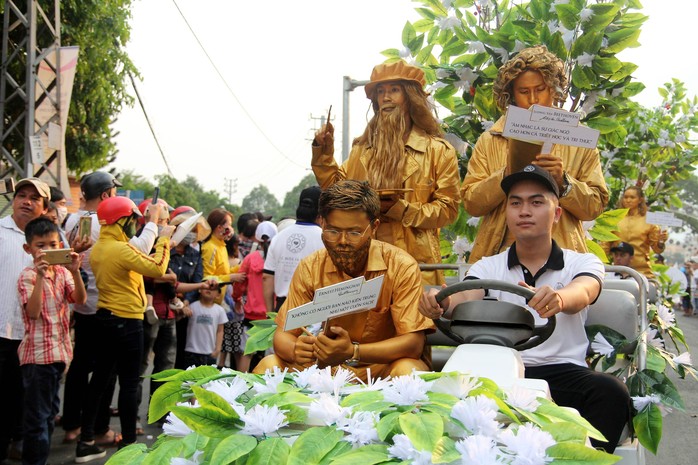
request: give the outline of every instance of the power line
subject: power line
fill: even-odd
[[[169,175],[173,177],[174,176],[166,158],[163,150],[156,135],[145,108],[139,93],[134,79],[132,74],[129,69],[128,73],[134,90],[138,101],[150,130],[156,144],[160,152],[162,158],[167,169]]]
[[[289,157],[276,146],[250,114],[236,95],[216,65],[189,23],[175,0],[172,0],[174,4],[185,23],[203,52],[231,95],[233,97],[250,121],[257,129],[260,133],[277,152],[292,163],[300,167],[305,167]]]

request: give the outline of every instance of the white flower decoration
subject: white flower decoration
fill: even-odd
[[[426,451],[418,451],[416,450],[407,436],[403,434],[398,434],[393,437],[394,445],[388,447],[388,452],[389,456],[404,460],[412,460],[412,465],[431,465],[431,453]]]
[[[399,52],[399,56],[404,59],[408,59],[412,57],[411,50],[407,47],[403,47]]]
[[[204,452],[198,450],[194,452],[194,453],[190,459],[188,459],[177,457],[173,457],[170,461],[170,465],[199,465],[203,460],[204,456]]]
[[[485,46],[484,46],[483,42],[479,41],[474,41],[469,44],[468,52],[473,54],[486,52]]]
[[[595,56],[586,52],[583,52],[582,54],[578,56],[576,60],[578,65],[582,67],[591,67]]]
[[[540,406],[540,402],[537,399],[538,397],[535,390],[525,388],[517,385],[514,385],[507,393],[507,401],[513,406],[517,408],[533,412]]]
[[[245,393],[249,390],[249,386],[242,377],[235,377],[231,378],[219,379],[210,382],[203,386],[207,390],[215,393],[222,397],[227,402],[232,405],[238,403],[237,399],[241,395]]]
[[[650,404],[657,404],[657,405],[661,404],[661,400],[659,396],[655,394],[652,394],[648,396],[637,396],[631,397],[633,402],[634,408],[639,412],[643,410]]]
[[[173,413],[169,413],[163,426],[163,430],[164,434],[174,437],[184,437],[193,432],[193,430],[186,425],[182,420]]]
[[[495,441],[490,437],[478,434],[467,437],[455,443],[455,447],[461,455],[461,465],[497,465],[505,463],[504,458],[500,451],[496,446]]]
[[[253,407],[246,414],[239,416],[245,425],[239,433],[258,437],[267,435],[271,433],[275,433],[278,429],[288,424],[284,415],[285,411],[280,410],[277,406],[268,406],[259,404]]]
[[[355,447],[361,446],[379,441],[378,433],[376,429],[376,425],[380,419],[378,412],[360,411],[350,416],[346,416],[338,420],[337,424],[337,428],[349,434],[342,439],[351,443]]]
[[[294,371],[291,375],[298,387],[302,388],[306,388],[310,382],[310,378],[316,374],[319,370],[318,365],[313,365],[303,370],[298,370]]]
[[[615,350],[613,346],[607,341],[603,335],[600,332],[595,335],[593,342],[591,344],[591,349],[595,352],[607,357],[613,354]]]
[[[278,386],[283,382],[288,369],[286,368],[282,371],[276,366],[271,370],[267,369],[264,375],[263,374],[264,383],[253,383],[253,389],[257,394],[266,393],[277,393]]]
[[[673,357],[673,362],[680,365],[687,366],[692,366],[691,354],[689,352],[685,352],[681,354]]]
[[[643,142],[640,146],[640,149],[643,150],[648,150],[650,146],[649,145],[647,142]]]
[[[583,23],[589,20],[593,15],[593,10],[589,8],[585,8],[580,11],[580,21]]]
[[[495,419],[498,410],[495,401],[483,395],[478,395],[480,396],[467,398],[456,403],[451,410],[451,417],[459,421],[466,429],[470,434],[481,434],[489,436],[495,436],[501,426]]]
[[[671,327],[675,326],[675,315],[673,311],[669,308],[664,305],[658,303],[657,308],[657,315],[660,319],[667,327]]]
[[[461,154],[461,155],[465,153],[467,148],[467,143],[460,138],[456,135],[452,133],[445,133],[444,138],[453,146],[457,153]]]
[[[664,341],[658,335],[658,330],[654,328],[649,328],[647,335],[647,340],[649,344],[656,348],[664,349],[665,345]]]
[[[451,71],[446,69],[440,68],[435,71],[435,74],[437,78],[438,79],[443,79],[447,78],[451,76]]]
[[[443,30],[447,29],[452,31],[457,26],[461,25],[461,20],[455,16],[447,16],[449,17],[440,18],[436,23],[439,28]]]
[[[463,236],[459,236],[456,240],[453,245],[453,252],[460,256],[464,256],[468,252],[472,251],[473,245],[467,238]]]
[[[472,377],[464,374],[459,374],[455,375],[451,375],[443,376],[435,381],[430,391],[435,392],[449,394],[461,399],[466,398],[470,391],[481,386],[481,382],[476,377]]]
[[[429,391],[433,383],[425,381],[414,373],[410,375],[406,375],[393,378],[391,383],[383,391],[385,401],[400,405],[410,405],[428,400],[427,391]]]
[[[320,396],[311,403],[308,410],[308,423],[313,424],[323,423],[328,426],[335,424],[342,418],[350,414],[351,409],[340,406],[338,397],[322,392]]]
[[[514,456],[511,465],[543,465],[554,460],[546,455],[547,448],[557,444],[552,436],[530,423],[518,426],[515,431],[512,427],[500,433],[500,440]]]
[[[337,395],[341,392],[343,387],[348,384],[354,382],[356,378],[353,372],[340,366],[333,377],[330,366],[323,369],[318,369],[313,375],[309,377],[308,389],[309,389],[317,393],[324,392]]]
[[[484,120],[481,123],[482,129],[483,127],[483,131],[486,131],[490,129],[494,124],[494,121]]]

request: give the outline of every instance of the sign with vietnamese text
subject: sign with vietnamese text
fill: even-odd
[[[647,212],[646,217],[646,222],[649,224],[653,224],[661,226],[670,227],[682,227],[684,222],[680,219],[675,217],[673,213],[667,212]]]
[[[579,124],[580,114],[559,109],[536,105],[526,109],[510,105],[508,109],[505,125],[502,135],[506,137],[527,141],[539,142],[589,148],[595,148],[599,137],[599,131]]]

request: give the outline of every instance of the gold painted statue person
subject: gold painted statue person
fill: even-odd
[[[459,188],[460,180],[455,149],[446,141],[427,94],[423,89],[425,82],[423,70],[400,61],[374,67],[370,81],[365,88],[367,97],[371,100],[374,113],[363,134],[354,140],[349,158],[339,167],[334,158],[334,128],[329,122],[316,132],[312,148],[312,167],[319,185],[324,189],[343,179],[366,180],[378,191],[381,200],[380,223],[376,238],[405,250],[420,263],[441,263],[439,229],[450,224],[456,219],[460,200]],[[431,271],[422,273],[423,283],[443,284],[443,273]]]

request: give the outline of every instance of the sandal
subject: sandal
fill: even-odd
[[[145,434],[144,429],[140,421],[136,423],[136,435],[140,436]]]
[[[122,435],[110,429],[103,434],[99,435],[95,435],[95,445],[103,447],[112,447],[117,446],[121,443],[122,439]]]

